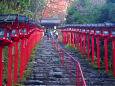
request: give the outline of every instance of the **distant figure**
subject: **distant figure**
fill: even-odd
[[[57,41],[58,37],[58,32],[56,32],[55,34],[55,38]]]
[[[49,32],[47,32],[47,39],[48,41],[51,37],[51,33]]]

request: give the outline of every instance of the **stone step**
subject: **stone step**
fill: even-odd
[[[37,80],[28,80],[24,82],[23,81],[24,85],[44,85],[43,81]]]

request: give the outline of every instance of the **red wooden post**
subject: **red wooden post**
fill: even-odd
[[[42,41],[43,39],[43,31],[42,33]]]
[[[85,54],[85,35],[83,35],[84,37],[84,42],[83,40],[84,45],[83,43],[84,47],[83,45],[84,49],[84,56]]]
[[[67,41],[66,38],[67,40],[66,35],[67,35],[65,31],[64,34],[65,44],[66,46]]]
[[[107,43],[107,39],[106,37],[104,41],[105,43],[105,70],[108,71],[108,50]]]
[[[74,31],[73,33],[73,49],[74,47]]]
[[[76,62],[76,86],[77,86],[78,78],[78,64]]]
[[[70,33],[70,46],[71,44],[71,31]]]
[[[24,52],[23,56],[24,54],[23,61],[24,61],[23,70],[24,71],[26,67],[26,61],[27,55],[26,57],[27,52],[26,54],[27,50],[26,51],[27,46],[26,48],[27,39],[25,38],[24,38],[24,50],[23,54]],[[35,39],[34,42],[36,45]]]
[[[66,38],[65,40],[66,36],[65,31],[64,33],[64,44],[66,44]]]
[[[12,86],[12,72],[13,60],[13,47],[12,43],[9,47],[8,62],[8,69],[7,82],[7,86]]]
[[[89,53],[90,47],[89,45],[90,41],[89,43],[90,39],[89,41],[89,35],[87,35],[87,49],[88,59],[90,59],[90,51]]]
[[[80,44],[81,48],[81,55],[82,53],[82,33],[81,36],[81,46]]]
[[[77,34],[77,39],[78,37],[77,42],[77,49],[79,52],[79,34]]]
[[[65,41],[64,36],[64,31],[63,34],[63,45]]]
[[[26,47],[25,45],[26,51],[26,60],[25,69],[27,64],[28,61],[27,56],[28,58],[27,52],[28,54],[28,39],[26,39]],[[39,42],[37,40],[36,44]],[[35,38],[37,39],[37,37]]]
[[[65,32],[63,32],[63,42],[65,45]]]
[[[99,41],[99,37],[97,37],[97,66],[100,67],[100,54]]]
[[[69,46],[69,32],[67,32],[67,40]]]
[[[115,40],[113,40],[113,75],[115,78]]]
[[[92,63],[94,63],[94,37],[92,35]]]
[[[15,49],[15,55],[14,68],[14,83],[15,85],[18,81],[18,65],[19,53],[19,42],[16,42]]]
[[[75,48],[77,47],[76,43],[77,41],[76,37],[77,38],[76,36],[76,31],[75,33]]]
[[[21,52],[20,65],[20,78],[24,77],[23,76],[23,68],[24,64],[23,66],[24,62],[23,64],[24,53],[24,49],[23,51],[24,47],[24,40],[22,38],[21,43]]]
[[[0,86],[2,86],[3,76],[3,67],[4,61],[3,63],[2,58],[4,58],[3,55],[3,51],[4,53],[3,48],[5,47],[1,46],[0,47]]]

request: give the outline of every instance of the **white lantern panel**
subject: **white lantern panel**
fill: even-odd
[[[103,35],[109,35],[109,32],[107,31],[103,31]]]
[[[115,36],[115,31],[112,31],[112,36]]]
[[[87,32],[90,32],[90,30],[87,30]]]
[[[76,30],[79,31],[79,29]]]
[[[4,28],[0,28],[0,38],[4,38],[5,29]]]
[[[94,33],[94,30],[91,30],[91,33]]]
[[[26,34],[26,27],[24,30],[24,34]]]
[[[7,39],[10,40],[11,32],[11,30],[7,29]]]
[[[83,32],[85,32],[85,29],[83,29]]]
[[[12,35],[16,35],[16,29],[13,29],[12,31]]]
[[[102,33],[98,30],[97,32],[96,30],[96,34],[100,34]]]

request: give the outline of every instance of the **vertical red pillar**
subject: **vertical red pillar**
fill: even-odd
[[[87,49],[88,59],[90,59],[90,54],[89,49],[90,51],[89,40],[90,42],[89,38],[89,35],[87,35]]]
[[[69,46],[69,32],[67,32],[67,40]]]
[[[65,32],[63,32],[64,38],[64,45],[66,41],[65,38]]]
[[[23,66],[24,62],[23,61],[24,55],[23,51],[24,53],[24,40],[22,38],[21,43],[21,52],[20,65],[20,78],[24,77],[23,76],[23,68],[24,64]],[[32,48],[32,47],[31,46],[31,48]]]
[[[97,66],[100,67],[100,52],[99,41],[99,37],[97,37]]]
[[[8,68],[7,81],[7,86],[12,86],[12,72],[13,60],[13,47],[12,43],[9,47],[8,62]]]
[[[43,39],[43,31],[42,33],[42,41]]]
[[[105,70],[108,71],[108,50],[107,43],[107,39],[106,37],[104,41],[105,43]]]
[[[4,61],[3,63],[2,58],[4,58],[3,55],[3,51],[4,53],[3,48],[5,47],[1,46],[0,47],[0,86],[2,86],[3,74],[3,65]]]
[[[70,33],[70,46],[71,44],[71,31]]]
[[[83,43],[84,53],[83,53],[85,56],[85,35],[82,36],[84,36],[84,40],[83,42],[84,44]]]
[[[62,33],[62,44],[63,42],[63,31]]]
[[[92,35],[92,63],[94,63],[94,37]]]
[[[113,40],[113,75],[115,78],[115,40]]]
[[[76,39],[76,31],[75,34],[75,49],[77,47],[76,44],[77,40]]]
[[[66,45],[68,42],[68,38],[67,35],[68,37],[68,32],[66,32]]]
[[[73,49],[74,47],[74,31],[73,33]]]
[[[82,53],[82,33],[81,36],[81,46],[80,44],[81,48],[81,55]]]
[[[24,60],[23,72],[25,70],[27,61],[26,58],[27,60],[27,55],[26,57],[27,53],[27,49],[26,51],[27,47],[26,48],[27,44],[27,39],[25,37],[24,42],[24,57],[22,58],[24,58],[23,62]],[[35,42],[34,43],[36,44],[36,39],[34,40]],[[35,36],[36,36],[36,35],[35,34]]]
[[[77,34],[77,39],[78,37],[77,42],[77,49],[79,52],[79,34]]]
[[[65,41],[64,36],[64,31],[63,34],[63,45]]]
[[[16,42],[15,49],[15,54],[14,67],[14,83],[15,85],[18,81],[18,65],[19,53],[19,49],[18,45],[19,47],[19,42]]]
[[[66,32],[64,32],[65,34],[64,33],[65,44],[66,46],[67,41],[66,34],[67,36]]]
[[[66,36],[64,31],[64,44],[66,44],[66,38],[65,40]]]

